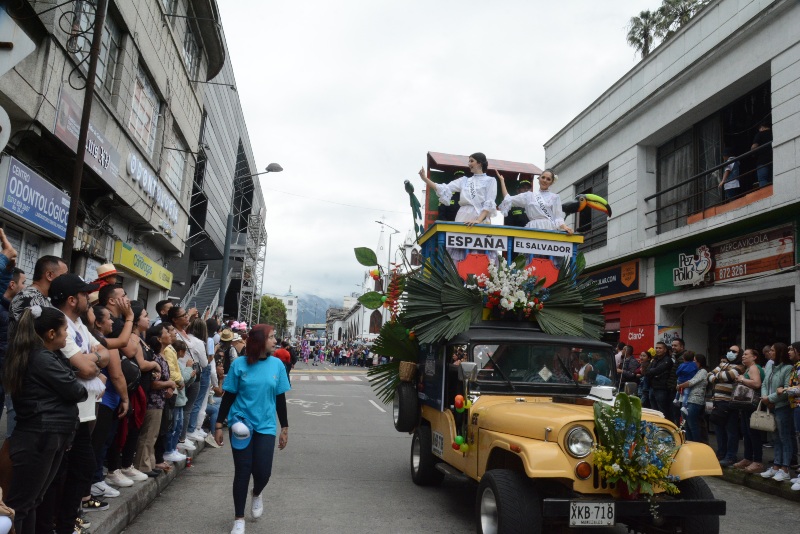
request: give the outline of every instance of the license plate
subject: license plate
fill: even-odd
[[[570,513],[569,526],[613,526],[615,523],[615,504],[611,502],[579,501],[570,501]]]

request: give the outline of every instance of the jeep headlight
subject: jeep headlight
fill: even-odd
[[[590,454],[593,444],[593,437],[591,433],[586,427],[578,426],[569,431],[566,438],[566,443],[568,451],[571,455],[577,458],[582,458],[587,456]]]
[[[673,434],[669,430],[661,428],[655,432],[655,437],[658,443],[660,442],[669,447],[675,447],[675,439]]]

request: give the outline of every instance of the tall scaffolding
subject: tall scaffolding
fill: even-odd
[[[265,263],[267,235],[261,214],[251,214],[248,219],[247,233],[243,267],[238,317],[243,321],[253,322],[258,320],[260,308],[260,303],[256,304],[260,295]]]

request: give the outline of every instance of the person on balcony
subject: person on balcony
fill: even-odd
[[[550,191],[550,186],[558,179],[551,169],[545,169],[538,178],[540,188],[538,192],[531,191],[525,192],[512,196],[508,193],[503,176],[498,171],[497,175],[500,183],[503,200],[497,209],[506,215],[514,208],[519,207],[524,208],[529,220],[525,228],[555,231],[563,231],[569,234],[573,234],[574,230],[565,224],[565,215],[562,209],[561,200],[559,195]]]
[[[719,183],[719,189],[724,190],[724,197],[726,201],[738,196],[740,192],[740,186],[739,177],[740,165],[736,158],[732,149],[726,149],[724,154],[725,160],[728,164],[725,168],[722,178]]]
[[[771,169],[772,165],[772,150],[771,143],[773,139],[771,128],[769,120],[765,120],[759,124],[758,131],[751,146],[751,151],[760,147],[764,147],[755,154],[757,168],[756,170],[759,187],[764,187],[772,183]]]

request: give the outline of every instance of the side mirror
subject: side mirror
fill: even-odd
[[[458,368],[458,377],[460,381],[471,381],[469,382],[475,381],[477,374],[478,364],[474,362],[461,362]]]

